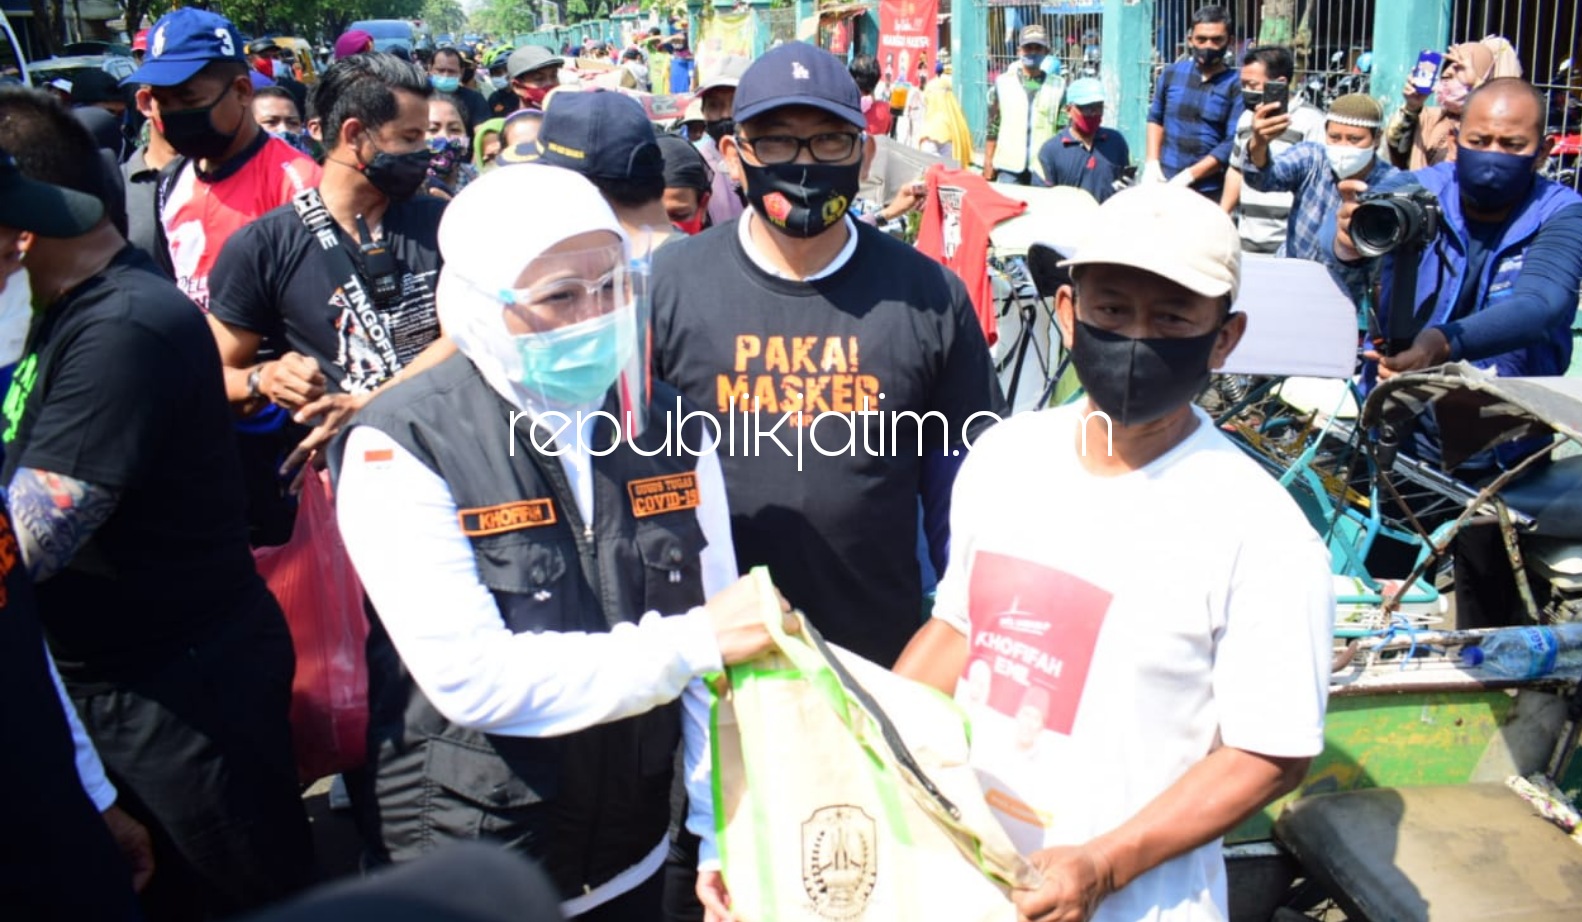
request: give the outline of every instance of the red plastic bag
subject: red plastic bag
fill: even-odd
[[[297,657],[290,716],[299,778],[306,783],[365,765],[366,737],[369,717],[367,668],[365,644],[370,629],[363,605],[363,591],[345,548],[335,518],[327,474],[305,477],[291,539],[284,545],[254,550],[256,567],[285,613]]]

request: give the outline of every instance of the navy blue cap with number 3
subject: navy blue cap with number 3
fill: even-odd
[[[246,64],[243,45],[230,21],[215,13],[194,8],[179,8],[160,18],[148,34],[148,52],[143,66],[121,81],[123,85],[176,86],[192,78],[213,61],[231,61]]]

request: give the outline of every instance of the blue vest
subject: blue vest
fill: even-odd
[[[1582,201],[1582,197],[1567,187],[1537,176],[1525,202],[1512,214],[1501,240],[1487,258],[1480,278],[1468,279],[1466,226],[1452,163],[1444,163],[1408,174],[1439,198],[1446,221],[1438,240],[1423,256],[1415,296],[1419,315],[1430,301],[1434,305],[1426,326],[1448,323],[1465,285],[1475,284],[1479,293],[1473,311],[1481,311],[1512,295],[1522,268],[1525,252],[1543,224],[1561,210]],[[1470,363],[1481,368],[1496,368],[1502,377],[1562,375],[1570,364],[1573,338],[1569,327],[1556,327],[1545,332],[1544,341],[1502,354],[1481,358]],[[1388,312],[1392,301],[1393,257],[1389,257],[1383,274],[1384,284],[1379,303],[1382,329],[1388,330]]]

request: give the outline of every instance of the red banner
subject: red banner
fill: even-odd
[[[880,0],[879,60],[885,81],[893,83],[902,80],[917,86],[920,68],[928,68],[927,76],[932,77],[932,69],[937,58],[938,16],[938,0]]]

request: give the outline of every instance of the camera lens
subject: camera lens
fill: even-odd
[[[1395,249],[1405,241],[1410,218],[1396,201],[1387,199],[1361,204],[1352,215],[1351,234],[1357,250],[1364,256],[1375,257],[1383,255]]]

